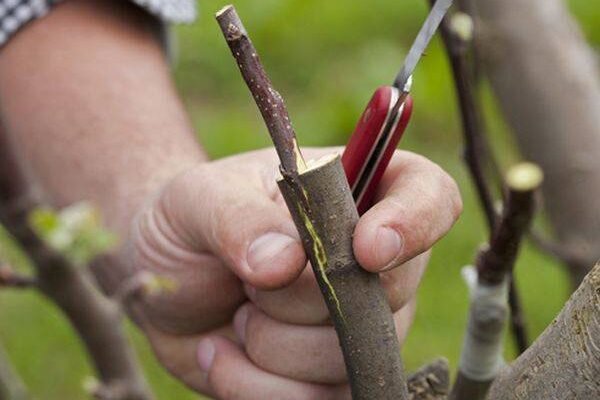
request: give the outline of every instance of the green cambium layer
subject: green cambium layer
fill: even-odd
[[[317,263],[316,269],[318,272],[322,280],[328,288],[328,294],[335,302],[338,314],[344,322],[345,320],[344,314],[341,308],[341,304],[334,288],[327,275],[327,256],[322,242],[312,222],[306,212],[301,205],[298,205],[298,210],[303,219],[304,225],[311,238],[313,249]]]

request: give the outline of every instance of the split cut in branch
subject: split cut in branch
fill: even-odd
[[[478,257],[475,270],[466,270],[466,277],[471,289],[471,300],[468,325],[461,355],[457,377],[451,396],[455,400],[483,400],[489,387],[504,363],[502,356],[503,346],[503,333],[508,311],[508,284],[517,256],[520,245],[530,226],[535,208],[535,194],[542,182],[543,175],[539,167],[530,163],[521,163],[510,169],[506,177],[508,191],[506,203],[488,246],[481,251]]]
[[[485,177],[485,159],[491,159],[488,145],[483,134],[482,112],[479,106],[474,86],[474,67],[468,56],[473,49],[470,43],[472,32],[472,26],[468,26],[462,34],[457,31],[456,26],[452,28],[447,15],[440,25],[440,33],[448,55],[452,71],[461,115],[465,145],[464,159],[472,178],[491,235],[494,231],[498,216],[494,206],[493,196]],[[509,303],[511,315],[511,328],[520,354],[527,348],[528,342],[520,299],[512,276],[509,282]],[[465,13],[464,17],[469,18]],[[429,0],[432,5],[433,0]]]
[[[358,219],[358,213],[339,156],[327,157],[305,167],[282,98],[273,88],[259,60],[256,52],[234,8],[228,5],[217,13],[216,17],[239,68],[262,114],[280,158],[282,177],[278,184],[297,228],[328,308],[339,339],[354,400],[377,399],[381,400],[404,399],[408,396],[393,317],[378,276],[362,269],[355,259],[352,247],[352,235]]]

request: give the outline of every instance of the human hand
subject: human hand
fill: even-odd
[[[305,267],[306,261],[297,233],[276,186],[277,162],[273,150],[262,150],[203,164],[174,179],[137,219],[132,239],[135,268],[167,276],[179,282],[178,291],[149,298],[141,308],[141,325],[147,333],[159,358],[170,371],[196,390],[222,398],[262,399],[267,398],[343,398],[349,394],[343,362],[334,330],[327,324],[328,315],[311,270]],[[392,308],[398,334],[403,339],[410,324],[414,304],[412,300],[428,258],[428,250],[451,226],[460,212],[461,204],[456,185],[440,168],[422,157],[406,152],[396,152],[379,188],[378,203],[361,218],[355,231],[354,243],[355,255],[364,268],[380,274]],[[308,149],[304,153],[313,159],[337,149]]]

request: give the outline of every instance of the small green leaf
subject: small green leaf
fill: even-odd
[[[29,221],[30,225],[38,234],[45,235],[56,229],[59,225],[59,221],[57,213],[49,207],[39,207],[41,208],[34,209],[29,216]]]
[[[80,202],[67,207],[57,212],[51,208],[45,207],[38,208],[31,213],[29,219],[32,228],[49,246],[62,254],[76,264],[81,265],[87,264],[96,257],[111,250],[117,243],[117,237],[102,227],[99,211],[87,202]]]

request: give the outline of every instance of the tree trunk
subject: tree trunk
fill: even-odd
[[[541,166],[546,178],[543,187],[546,210],[565,254],[569,255],[571,276],[575,287],[600,257],[600,208],[597,203],[600,196],[600,96],[600,82],[595,56],[585,42],[577,25],[561,0],[479,0],[470,2],[469,11],[474,11],[478,56],[497,96],[502,111],[515,134],[523,155]]]
[[[600,263],[594,267],[554,321],[542,334],[529,349],[499,375],[490,389],[488,400],[529,399],[596,399],[600,398],[600,280]]]

